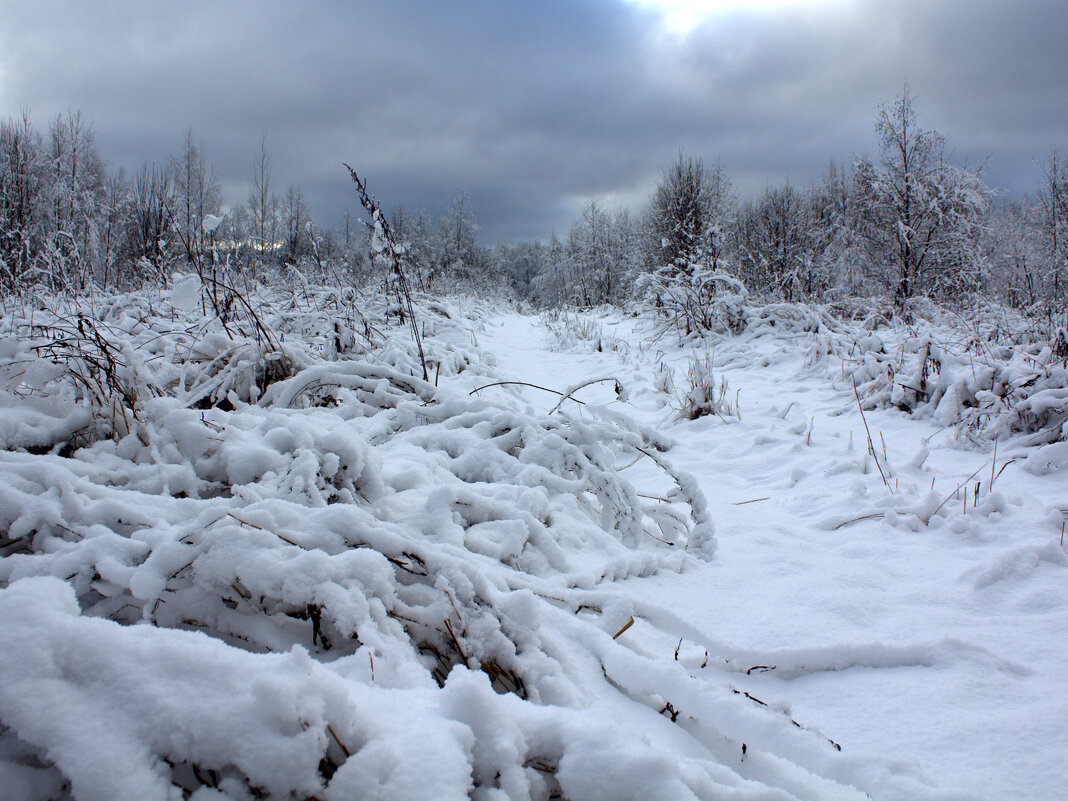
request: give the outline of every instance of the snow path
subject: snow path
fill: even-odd
[[[1061,509],[1068,507],[1068,483],[1063,473],[1036,477],[1011,464],[999,475],[990,496],[991,453],[954,447],[950,433],[893,411],[866,412],[867,423],[892,495],[867,452],[865,425],[852,398],[832,388],[825,365],[803,367],[804,348],[768,338],[720,341],[713,356],[718,374],[729,382],[728,400],[738,397],[741,416],[680,422],[650,380],[655,359],[674,365],[676,384],[684,383],[688,351],[668,344],[643,345],[630,320],[604,319],[600,330],[630,346],[597,353],[590,344],[552,351],[546,329],[536,318],[509,316],[490,321],[477,335],[479,347],[496,355],[501,377],[561,390],[593,378],[617,376],[630,392],[630,404],[610,406],[672,436],[671,463],[697,477],[716,519],[718,548],[714,561],[684,572],[630,580],[624,585],[637,609],[674,616],[678,633],[690,626],[681,644],[638,624],[623,637],[633,648],[654,657],[702,660],[705,649],[740,669],[734,685],[842,745],[843,752],[872,760],[929,783],[935,795],[987,798],[1054,798],[1062,794],[1068,748],[1068,662],[1063,658],[1068,630],[1068,560],[1058,542]],[[576,397],[595,404],[614,401],[610,383],[578,391]],[[925,527],[911,511],[925,517],[948,495],[954,512]],[[546,411],[556,403],[555,395],[521,388],[533,408]],[[1014,455],[1006,446],[997,456],[998,469]],[[776,670],[743,672],[758,663]]]

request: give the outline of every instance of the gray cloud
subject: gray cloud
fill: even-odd
[[[584,198],[641,198],[681,147],[725,164],[743,196],[789,176],[796,184],[818,179],[829,159],[848,159],[875,147],[870,125],[877,102],[892,99],[909,80],[924,124],[947,131],[957,155],[989,160],[988,179],[1015,192],[1038,186],[1037,168],[1052,144],[1068,148],[1068,58],[1060,40],[1068,26],[1068,5],[1050,0],[947,2],[841,0],[804,9],[719,14],[682,38],[659,28],[657,13],[616,0],[548,0],[534,4],[494,0],[365,2],[95,3],[0,0],[0,115],[29,107],[38,126],[66,108],[81,109],[94,124],[99,147],[110,164],[130,169],[176,152],[188,126],[202,141],[233,201],[242,201],[261,133],[268,133],[277,191],[299,184],[321,224],[336,226],[355,202],[341,161],[348,161],[366,176],[385,205],[423,206],[436,217],[462,185],[468,189],[486,240],[538,237],[566,228]]]

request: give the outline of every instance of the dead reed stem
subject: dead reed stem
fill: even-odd
[[[884,485],[890,490],[891,494],[895,494],[893,489],[890,485],[879,461],[878,456],[874,448],[872,438],[860,400],[855,381],[853,385],[855,399],[865,428],[867,437],[868,451],[872,456],[878,469]]]

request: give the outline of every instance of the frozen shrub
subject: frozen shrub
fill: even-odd
[[[670,395],[675,393],[674,369],[661,360],[656,365],[654,369],[653,384],[656,390]]]
[[[683,418],[693,420],[703,416],[714,415],[723,416],[732,414],[731,403],[725,400],[727,389],[727,381],[724,377],[717,386],[713,365],[713,358],[709,353],[704,356],[691,359],[687,367],[687,391],[679,397],[678,410]]]
[[[698,264],[690,264],[688,270],[665,268],[656,273],[646,275],[639,284],[647,308],[657,316],[665,320],[661,333],[673,329],[680,338],[705,332],[738,334],[744,331],[748,322],[747,291],[741,282],[725,272],[708,268]]]
[[[857,338],[839,334],[837,350],[843,361],[838,386],[851,392],[854,385],[864,409],[892,406],[910,414],[928,416],[941,425],[955,428],[959,436],[990,440],[1023,434],[1028,445],[1064,440],[1068,421],[1068,368],[1057,350],[1057,340],[1050,341],[1030,320],[1012,320],[995,311],[964,327],[952,320],[941,320],[937,309],[927,308],[927,319],[919,319],[905,329]]]

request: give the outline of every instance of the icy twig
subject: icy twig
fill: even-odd
[[[614,382],[617,396],[622,396],[624,393],[623,386],[619,380],[613,377],[604,377],[583,382],[578,385],[571,388],[562,394],[561,400],[549,411],[550,415],[558,410],[565,400],[571,399],[574,400],[571,396],[576,392],[588,386],[599,383],[608,382]]]
[[[524,386],[555,394],[566,400],[565,393],[556,390],[531,383],[522,381],[498,381],[478,387],[470,391],[468,395],[473,395],[489,388],[510,385]],[[583,401],[572,398],[577,403],[584,405]]]

